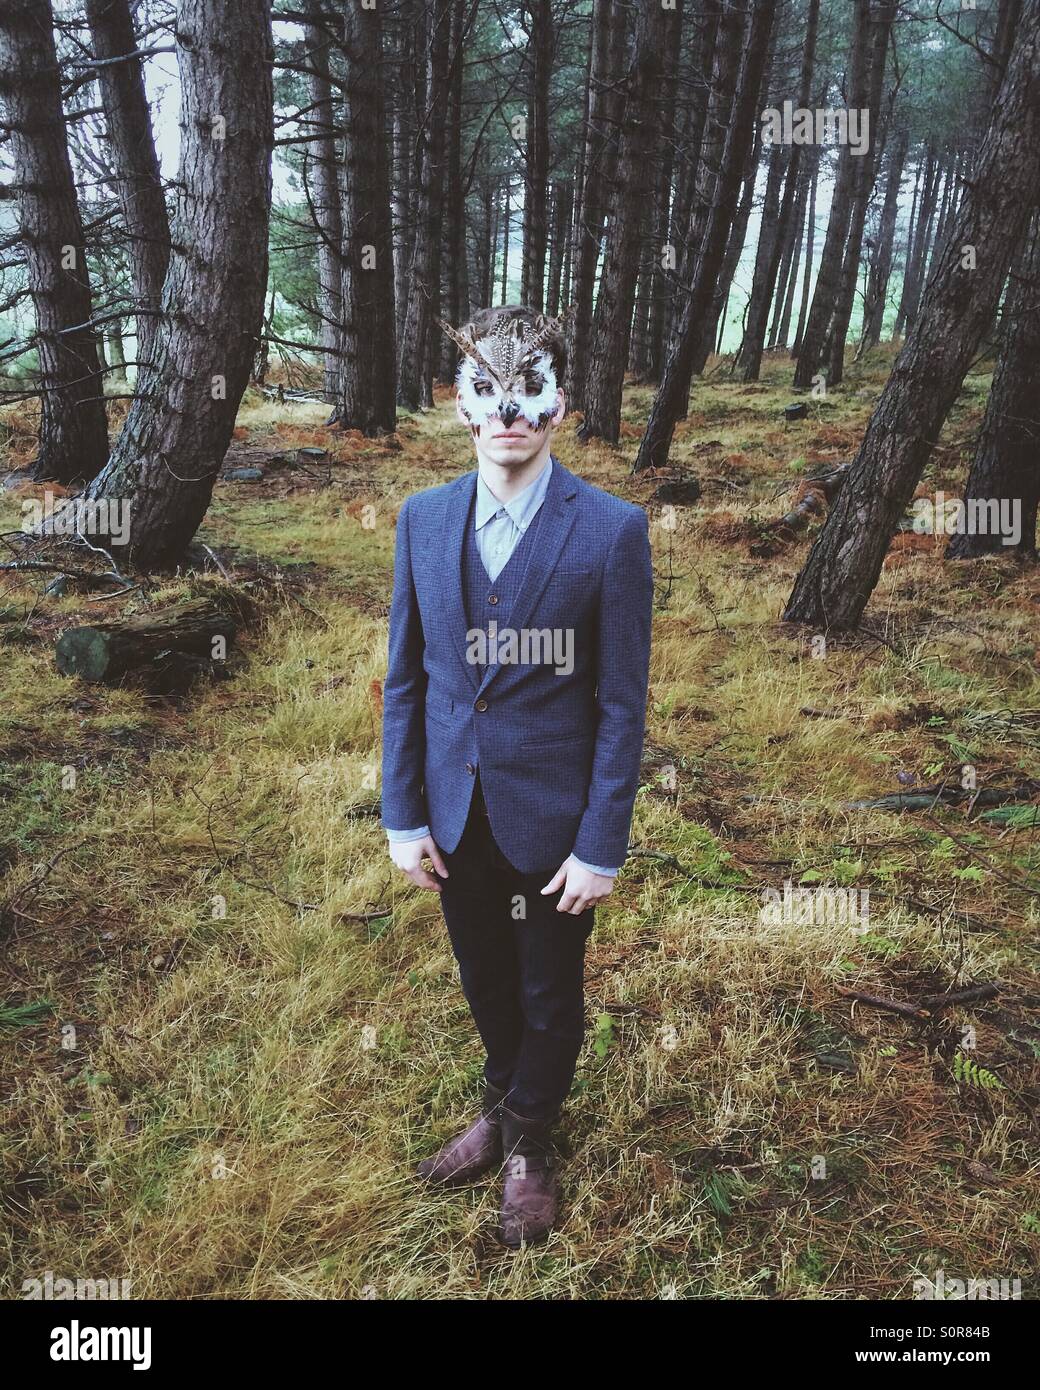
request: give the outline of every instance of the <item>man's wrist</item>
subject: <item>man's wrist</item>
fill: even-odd
[[[572,853],[571,857],[577,864],[593,873],[603,876],[613,877],[617,875],[618,871],[618,867],[604,867],[589,864],[582,860],[576,855]]]
[[[429,826],[424,825],[416,829],[408,830],[395,830],[386,828],[386,833],[390,843],[401,843],[411,841],[425,837],[430,834]]]

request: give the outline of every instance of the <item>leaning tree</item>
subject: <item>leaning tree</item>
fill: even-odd
[[[1040,211],[1033,218],[1013,270],[1004,308],[1005,327],[986,410],[964,491],[965,507],[1009,500],[1021,507],[1020,537],[1014,547],[1005,547],[1003,538],[992,527],[982,532],[965,529],[952,537],[945,551],[947,559],[964,559],[1012,549],[1024,556],[1035,555],[1038,506],[1040,502],[1040,280]]]
[[[150,359],[138,379],[134,401],[110,460],[84,492],[86,501],[113,500],[128,503],[129,536],[120,558],[140,569],[166,569],[181,560],[207,509],[258,345],[266,286],[273,136],[272,49],[270,8],[267,0],[178,0],[176,33],[181,92],[181,152],[171,233],[171,252]],[[66,524],[59,510],[48,525],[58,531]]]
[[[864,440],[840,494],[799,575],[783,617],[835,631],[856,628],[876,584],[892,534],[913,493],[985,331],[990,326],[1015,252],[1040,185],[1040,0],[1023,0],[1012,53],[991,113],[990,123],[954,224],[939,257],[915,321],[869,423]]]

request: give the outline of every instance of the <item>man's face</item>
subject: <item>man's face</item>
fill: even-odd
[[[564,418],[565,397],[557,382],[550,354],[542,352],[519,366],[496,375],[469,357],[462,358],[456,404],[458,417],[470,428],[479,456],[486,461],[508,468],[521,467],[546,450],[554,428]]]
[[[458,396],[456,401],[457,417],[469,427],[479,454],[484,459],[505,468],[519,468],[528,463],[542,451],[565,414],[565,400],[563,390],[556,389],[554,413],[541,426],[532,424],[522,415],[518,415],[507,424],[500,413],[495,413],[480,423],[474,423],[465,412]],[[511,412],[507,410],[503,413],[507,419]]]

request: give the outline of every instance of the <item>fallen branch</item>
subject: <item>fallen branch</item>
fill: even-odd
[[[892,1012],[915,1021],[925,1020],[931,1016],[930,1012],[926,1009],[903,1002],[889,999],[838,986],[836,991],[842,996],[863,1003],[869,1006]]]
[[[996,983],[988,983],[952,993],[926,996],[922,1002],[923,1006],[932,1011],[956,1005],[986,1001],[999,995],[1002,986]]]
[[[793,506],[784,516],[764,526],[761,530],[771,533],[777,533],[786,538],[806,529],[812,519],[826,514],[840,492],[851,467],[851,461],[847,461],[817,475],[805,478],[798,486]]]
[[[944,783],[933,784],[908,793],[894,793],[878,798],[842,803],[841,810],[891,810],[896,811],[931,810],[939,803],[958,805],[967,801],[974,805],[1000,805],[1014,801],[1029,801],[1040,792],[1040,783],[1028,781],[1011,788],[985,788],[973,791]]]

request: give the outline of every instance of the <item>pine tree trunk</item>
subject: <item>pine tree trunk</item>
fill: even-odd
[[[998,533],[953,535],[945,552],[947,559],[963,559],[989,553],[1017,553],[1035,557],[1038,502],[1040,498],[1040,252],[1040,213],[1034,213],[1022,252],[1014,269],[1004,308],[1006,326],[984,418],[965,488],[964,501],[972,510],[978,501],[1005,500],[1021,508],[1021,535],[1016,547],[1004,545]]]
[[[861,250],[868,205],[873,187],[882,91],[890,38],[895,15],[895,0],[881,0],[873,14],[869,57],[861,105],[869,114],[869,140],[866,152],[858,156],[853,186],[849,231],[837,296],[830,324],[828,347],[829,356],[828,385],[840,385],[844,375],[844,354],[859,274]]]
[[[659,104],[659,130],[657,142],[660,151],[654,189],[650,233],[647,243],[645,292],[647,301],[644,318],[637,309],[637,322],[644,326],[643,343],[631,366],[642,381],[658,382],[662,368],[666,310],[670,295],[670,287],[662,268],[662,257],[669,242],[670,209],[678,132],[676,124],[679,78],[679,60],[682,49],[683,8],[681,0],[677,0],[676,9],[664,12],[663,66]]]
[[[993,312],[1040,185],[1040,0],[1024,0],[1014,45],[970,187],[966,192],[949,242],[933,274],[915,322],[884,389],[850,473],[796,583],[784,618],[834,630],[856,628],[876,583],[894,528],[909,502]],[[971,269],[960,248],[986,248]]]
[[[828,329],[841,286],[853,207],[859,158],[853,154],[851,142],[841,147],[826,234],[810,310],[801,341],[794,378],[795,389],[806,389],[812,385],[823,360]],[[865,90],[870,43],[870,0],[855,0],[854,36],[848,80],[849,107],[863,106],[862,97]]]
[[[694,21],[689,85],[692,90],[687,100],[685,121],[677,152],[676,185],[671,218],[672,244],[676,253],[676,267],[686,267],[688,256],[688,234],[698,179],[705,150],[704,135],[716,85],[713,80],[720,41],[723,37],[721,0],[705,0],[700,14]],[[677,300],[672,296],[666,318],[665,340],[671,342],[678,310]],[[737,69],[732,65],[729,81],[735,81]]]
[[[318,277],[317,308],[319,314],[318,333],[323,359],[323,397],[338,415],[343,309],[340,260],[343,239],[334,111],[329,58],[330,34],[322,22],[321,0],[306,0],[306,12],[310,21],[305,28],[306,65],[312,70],[307,78],[310,107],[308,122],[318,133],[305,147],[304,171],[312,216],[316,226]]]
[[[563,285],[564,273],[564,257],[569,236],[573,207],[573,184],[561,180],[554,183],[553,188],[551,221],[552,227],[549,250],[548,287],[546,305],[546,312],[551,316],[557,316],[561,311],[565,294]]]
[[[747,382],[758,380],[766,335],[770,305],[775,291],[782,258],[790,243],[789,232],[793,221],[800,180],[802,145],[794,144],[788,149],[777,144],[771,151],[759,238],[743,341],[735,365],[741,370],[741,379]],[[806,22],[806,33],[797,99],[799,108],[806,108],[810,100],[820,0],[809,0]],[[778,300],[783,302],[786,286],[781,285]],[[780,199],[781,180],[784,185],[782,205]]]
[[[715,210],[722,166],[730,139],[731,121],[741,66],[742,41],[746,31],[747,10],[729,5],[721,11],[715,43],[710,91],[687,227],[684,231],[679,277],[684,286],[694,285],[700,275],[708,228]],[[711,272],[716,283],[698,321],[692,328],[694,340],[682,358],[684,377],[670,384],[678,409],[676,420],[685,418],[695,361],[703,340],[703,320],[710,310],[725,254],[723,249],[718,265]],[[680,289],[678,293],[669,342],[669,358],[662,384],[680,355],[680,327],[688,291]],[[728,247],[736,206],[730,212],[725,231]],[[743,161],[738,176],[742,190],[746,169]]]
[[[136,37],[128,0],[86,0],[86,13],[96,59],[103,64],[96,70],[104,108],[107,137],[112,153],[118,195],[128,236],[127,255],[136,309],[137,362],[149,360],[170,253],[169,224],[152,131],[141,60],[113,62],[136,50]]]
[[[386,153],[382,71],[383,57],[380,7],[366,8],[352,3],[344,6],[343,50],[345,65],[342,202],[341,296],[342,300],[342,357],[340,371],[339,425],[371,436],[395,431],[396,415],[393,265],[389,181]]]
[[[775,12],[775,0],[758,0],[750,11],[745,50],[720,165],[720,170],[695,281],[684,295],[676,329],[676,349],[666,367],[635,462],[634,471],[664,466],[668,457],[674,429],[688,398],[692,358],[697,346],[697,330],[711,304],[739,194],[748,154],[756,135],[755,108],[759,97]]]
[[[877,245],[871,263],[864,309],[864,328],[860,349],[860,353],[879,344],[882,335],[888,288],[893,259],[894,239],[901,182],[909,144],[909,134],[904,129],[890,148],[885,196],[880,223]]]
[[[154,338],[154,363],[143,371],[138,392],[110,461],[86,491],[87,499],[127,500],[130,538],[120,561],[144,570],[168,568],[179,562],[206,512],[258,346],[266,289],[273,133],[271,10],[265,0],[179,0],[176,29],[181,92],[181,153],[171,239],[171,258],[163,293],[164,312]]]
[[[442,194],[444,139],[448,92],[448,62],[452,0],[431,0],[425,11],[425,110],[419,133],[418,184],[414,215],[414,244],[408,273],[407,306],[400,346],[398,402],[413,411],[432,404],[432,364],[430,356],[433,337],[433,315],[439,295],[438,263],[443,200]]]
[[[621,99],[619,93],[626,33],[626,10],[610,0],[595,0],[593,12],[589,104],[584,160],[584,179],[574,255],[573,308],[570,326],[567,397],[571,408],[580,411],[585,408],[585,387],[592,322],[595,279],[616,161]]]
[[[408,270],[411,260],[413,240],[412,202],[414,124],[414,72],[413,0],[400,0],[394,31],[395,40],[394,90],[392,128],[392,210],[394,249],[395,316],[395,340],[399,343],[403,335],[408,300]]]
[[[786,348],[801,264],[803,238],[805,229],[806,205],[811,172],[808,160],[802,160],[799,165],[799,174],[792,215],[786,238],[786,247],[780,271],[772,320],[769,332],[769,349],[774,349],[779,345]]]
[[[756,130],[754,143],[740,198],[727,241],[726,251],[711,306],[698,332],[698,344],[693,358],[691,376],[702,374],[710,356],[716,349],[720,351],[724,333],[724,321],[733,281],[746,241],[747,228],[758,176],[761,130],[760,125]],[[684,409],[683,418],[689,413]]]
[[[18,194],[20,233],[25,247],[28,285],[34,303],[41,407],[37,457],[32,467],[33,477],[67,484],[92,478],[104,465],[109,453],[102,376],[95,331],[91,325],[92,301],[81,222],[67,145],[50,4],[40,0],[5,0],[0,7],[0,94],[10,131],[10,149]]]
[[[447,156],[447,194],[445,206],[441,285],[442,313],[449,323],[455,326],[465,319],[468,308],[468,281],[465,216],[466,206],[462,167],[462,105],[464,65],[460,58],[454,64],[450,75],[448,116],[446,124]],[[449,386],[455,382],[458,352],[448,335],[442,335],[438,377],[441,384]],[[461,55],[465,34],[467,0],[454,0],[451,34],[451,53]]]
[[[908,249],[907,263],[896,326],[896,336],[900,336],[906,327],[913,326],[924,280],[924,271],[931,239],[932,226],[939,186],[939,162],[933,149],[929,146],[924,177],[912,244]]]
[[[815,149],[813,153],[809,190],[809,203],[806,224],[806,242],[804,275],[802,286],[798,320],[793,344],[791,350],[791,358],[797,358],[800,350],[809,311],[809,300],[812,281],[816,223],[816,203],[819,172],[819,150]]]
[[[554,43],[551,0],[526,0],[525,8],[530,12],[530,35],[526,53],[529,66],[529,85],[525,158],[525,208],[521,295],[522,302],[540,312],[543,307],[548,226],[547,205],[549,170],[549,95]]]
[[[583,441],[596,436],[616,445],[619,439],[622,390],[630,337],[641,238],[650,188],[651,152],[655,125],[653,107],[660,80],[665,22],[659,0],[640,0],[637,13],[634,56],[624,108],[624,123],[617,169],[617,191],[611,205],[608,234],[596,305],[584,395],[584,419],[578,433]]]

